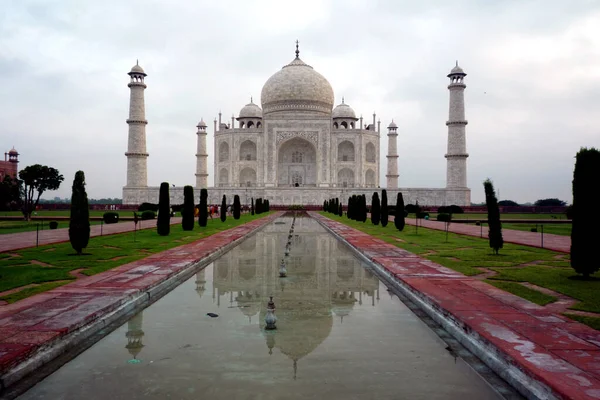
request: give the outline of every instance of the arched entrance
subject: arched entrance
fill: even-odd
[[[277,168],[278,186],[290,186],[295,187],[312,186],[316,186],[317,182],[317,167],[316,148],[309,142],[300,138],[294,138],[287,141],[280,146],[278,153],[278,163]]]

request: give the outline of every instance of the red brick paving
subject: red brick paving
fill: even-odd
[[[38,350],[51,346],[66,335],[100,318],[173,276],[234,241],[243,237],[281,215],[280,212],[213,235],[188,244],[177,247],[90,277],[85,277],[74,282],[6,306],[0,308],[0,375],[3,380],[7,371],[36,354]],[[123,228],[126,222],[109,226]],[[61,236],[55,235],[54,239],[59,240]]]
[[[435,263],[424,259],[359,231],[315,213],[310,214],[321,221],[367,257],[381,266],[417,296],[425,301],[473,337],[478,337],[493,348],[507,360],[526,374],[550,387],[560,398],[579,399],[600,399],[600,332],[562,316],[474,278],[465,276]],[[472,234],[471,226],[451,224],[459,233]],[[424,221],[423,226],[436,229],[438,222]],[[565,248],[563,244],[555,243],[554,247]],[[505,238],[511,235],[506,229]]]
[[[36,234],[39,234],[38,240],[39,246],[44,245],[69,241],[68,228],[62,228],[53,230],[46,229],[46,230],[22,232],[10,234],[4,234],[0,235],[0,253],[10,251],[36,246]],[[90,236],[93,237],[103,235],[108,235],[133,231],[135,226],[134,222],[128,221],[115,224],[91,225]],[[139,221],[137,229],[144,229],[156,227],[156,220]],[[177,224],[181,223],[181,217],[175,217],[170,219],[172,224]]]
[[[535,247],[542,247],[542,233],[531,232],[507,229],[502,230],[504,242]],[[559,252],[570,253],[571,237],[567,236],[543,233],[543,248]],[[450,223],[449,228],[449,232],[471,236],[488,238],[488,228],[478,226],[462,223]],[[418,225],[426,228],[445,231],[445,223],[440,221],[435,221],[420,219]],[[415,225],[415,220],[407,218],[406,223],[413,226]],[[393,223],[393,217],[390,217],[390,223]]]

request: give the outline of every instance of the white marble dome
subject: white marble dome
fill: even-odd
[[[262,118],[262,109],[251,100],[251,102],[245,105],[240,111],[238,119],[239,118]]]
[[[140,67],[138,63],[131,68],[130,74],[134,73],[137,74],[141,74],[146,75],[145,72],[141,66]]]
[[[331,86],[327,79],[317,72],[310,66],[303,62],[300,58],[296,57],[293,61],[285,66],[279,71],[269,78],[262,89],[261,96],[263,113],[279,111],[314,111],[327,113],[331,113],[334,102],[334,94]]]
[[[342,103],[337,106],[333,109],[332,116],[332,118],[339,118],[352,119],[357,120],[355,112],[348,104],[345,104],[344,99],[342,99]]]

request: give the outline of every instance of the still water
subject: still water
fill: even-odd
[[[399,299],[388,292],[385,285],[340,242],[309,217],[296,219],[290,254],[287,258],[287,278],[279,278],[279,267],[285,249],[292,218],[280,218],[232,250],[56,371],[20,397],[25,399],[307,399],[499,399],[495,391],[466,364],[446,351],[444,342],[404,305]],[[266,331],[264,321],[269,296],[273,296],[276,308],[277,330]]]

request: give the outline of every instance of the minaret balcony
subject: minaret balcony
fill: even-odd
[[[469,154],[467,153],[460,153],[458,154],[445,154],[445,158],[465,158],[469,157]]]
[[[467,125],[468,123],[468,121],[466,120],[458,120],[456,121],[447,121],[446,124],[447,126],[454,125]]]
[[[145,120],[131,119],[127,119],[126,122],[128,124],[142,124],[147,125],[149,121]]]

